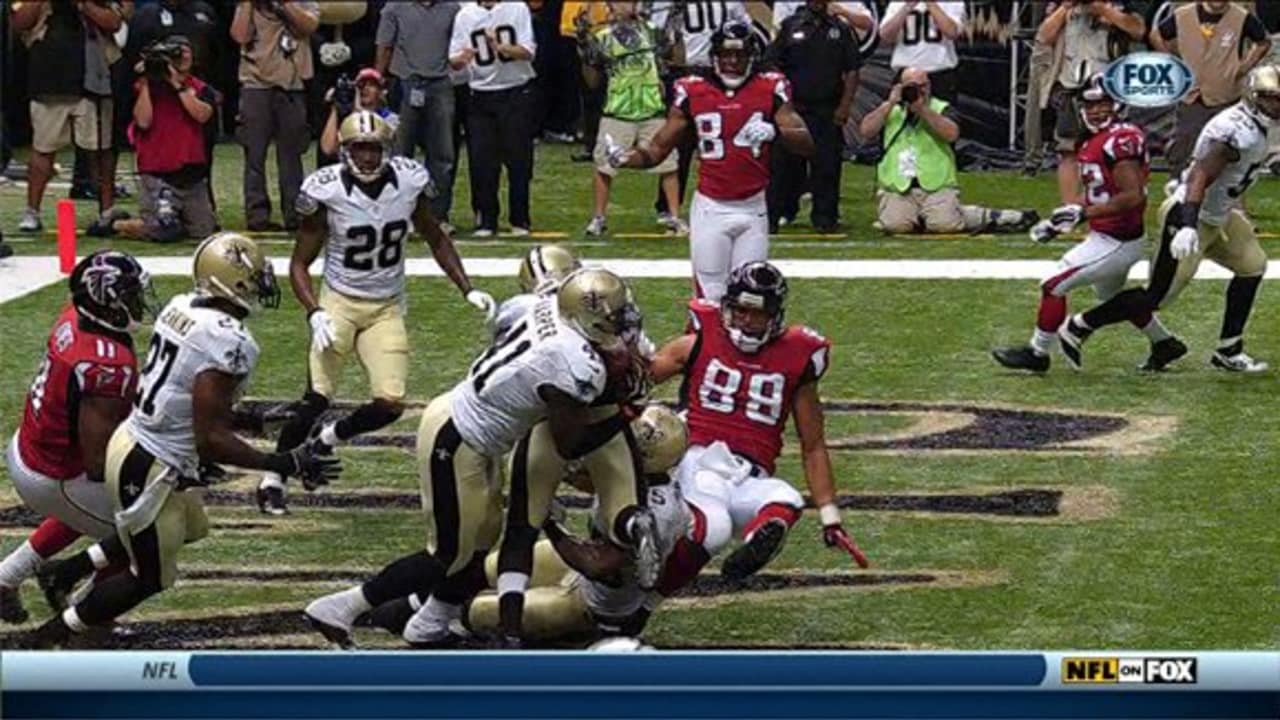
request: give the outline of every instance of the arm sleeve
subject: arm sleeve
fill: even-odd
[[[527,4],[523,3],[519,3],[515,5],[518,9],[518,13],[516,25],[517,35],[517,44],[529,51],[532,54],[536,55],[537,49],[536,39],[532,29],[531,14]]]
[[[308,176],[304,182],[295,201],[295,210],[304,217],[308,217],[318,212],[322,205],[325,197],[323,186],[319,178],[321,172],[316,172]]]
[[[380,16],[376,31],[375,43],[379,46],[393,47],[397,36],[397,17],[393,8],[384,6]]]
[[[684,115],[692,120],[692,116],[689,97],[690,93],[690,84],[697,81],[690,77],[677,80],[673,89],[673,96],[672,105],[680,110]]]
[[[809,349],[809,356],[800,383],[801,385],[819,381],[825,374],[829,368],[831,344],[829,340],[808,328],[803,328],[804,333],[811,339],[812,345]]]

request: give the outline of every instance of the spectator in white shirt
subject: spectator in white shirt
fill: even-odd
[[[922,69],[928,73],[935,94],[941,97],[955,97],[957,80],[955,70],[959,62],[954,42],[962,32],[966,19],[965,2],[959,1],[910,0],[889,2],[879,29],[881,40],[894,47],[891,59],[891,67],[898,71],[911,67]]]

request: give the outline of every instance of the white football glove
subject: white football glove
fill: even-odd
[[[753,117],[740,131],[740,135],[745,143],[754,149],[759,149],[762,145],[775,139],[777,132],[775,125],[760,118]]]
[[[317,309],[310,314],[308,318],[311,330],[313,348],[319,352],[324,352],[333,346],[336,341],[336,329],[330,315],[322,309]]]
[[[1055,229],[1060,233],[1064,233],[1069,232],[1084,219],[1084,209],[1081,205],[1075,204],[1066,204],[1055,209],[1052,213],[1049,219]]]
[[[1050,219],[1045,219],[1040,221],[1033,225],[1030,231],[1030,238],[1037,243],[1046,243],[1056,237],[1060,234]]]
[[[606,133],[604,136],[606,160],[610,167],[615,168],[619,168],[625,163],[630,152],[630,148],[624,148],[615,141],[610,134]]]
[[[1172,256],[1176,259],[1180,260],[1192,255],[1200,252],[1200,243],[1197,229],[1192,227],[1183,227],[1176,232],[1170,244],[1170,251]]]
[[[471,304],[486,314],[486,321],[492,323],[495,318],[497,311],[497,305],[491,295],[479,290],[473,289],[466,294],[465,299]]]

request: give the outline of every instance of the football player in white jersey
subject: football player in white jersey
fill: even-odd
[[[517,275],[517,279],[521,292],[503,302],[499,307],[494,325],[494,336],[498,337],[513,326],[541,296],[555,293],[562,281],[581,267],[581,263],[570,248],[558,244],[544,244],[533,247],[522,260]]]
[[[1160,209],[1161,236],[1147,286],[1123,291],[1093,310],[1069,318],[1059,337],[1078,345],[1099,328],[1151,312],[1169,305],[1193,277],[1202,259],[1207,258],[1235,273],[1227,287],[1224,314],[1217,348],[1210,360],[1212,366],[1230,372],[1258,373],[1267,370],[1269,365],[1244,353],[1243,333],[1266,269],[1267,258],[1256,237],[1253,224],[1241,208],[1239,203],[1268,158],[1267,130],[1280,122],[1280,66],[1263,64],[1249,72],[1242,100],[1213,117],[1204,127],[1193,150],[1193,161]]]
[[[450,623],[461,618],[464,603],[484,588],[484,558],[502,530],[502,469],[506,455],[540,421],[549,419],[551,440],[562,457],[578,458],[612,439],[627,426],[622,417],[591,423],[590,405],[606,390],[606,356],[628,353],[640,331],[641,317],[626,283],[607,270],[583,269],[569,276],[555,294],[540,298],[522,318],[474,361],[466,377],[449,392],[434,398],[424,410],[418,433],[417,452],[424,509],[434,527],[428,555],[419,553],[394,561],[378,577],[398,590],[382,600],[406,595],[405,584],[430,589],[427,600],[404,629],[404,638],[415,646],[434,646],[451,641]],[[630,530],[652,542],[653,518],[643,512]],[[348,599],[363,612],[369,601],[362,596]],[[513,499],[522,509],[527,503]],[[499,579],[500,587],[512,581]]]
[[[343,366],[354,353],[368,375],[371,399],[341,419],[323,424],[317,435],[330,449],[360,434],[374,431],[395,422],[403,412],[409,349],[404,320],[404,245],[412,229],[425,238],[440,266],[465,297],[491,319],[496,308],[490,295],[473,288],[453,245],[430,210],[431,180],[425,168],[413,159],[390,156],[393,134],[386,122],[372,111],[358,111],[346,117],[339,130],[341,163],[318,170],[305,180],[297,203],[301,224],[290,264],[290,279],[295,295],[307,313],[312,339],[309,361],[309,387],[298,407],[297,417],[281,430],[277,450],[286,451],[302,443],[334,398]],[[266,472],[256,494],[261,512],[277,515],[286,513],[283,476]],[[315,294],[308,268],[324,249],[324,278],[318,299]]]
[[[586,541],[569,534],[553,520],[543,525],[549,539],[538,542],[523,617],[527,636],[538,640],[561,639],[589,634],[636,635],[665,596],[661,591],[644,589],[636,582],[628,554],[616,545],[603,540]],[[695,524],[691,510],[668,474],[688,446],[687,428],[676,412],[659,405],[649,405],[630,425],[648,489],[648,504],[654,514],[659,555],[668,560],[682,540],[689,543]],[[352,647],[351,628],[357,617],[367,609],[371,623],[399,635],[422,602],[418,594],[390,599],[376,594],[383,587],[373,580],[362,586],[326,596],[309,605],[305,614],[326,637],[342,647]],[[487,633],[499,631],[499,598],[497,592],[498,552],[490,552],[484,565],[487,590],[471,601],[464,616],[467,629]],[[607,536],[609,523],[598,502],[592,508],[593,533]],[[591,475],[578,475],[566,480],[585,492],[593,491]]]
[[[35,630],[30,644],[40,647],[62,644],[72,635],[108,622],[174,583],[179,548],[204,537],[209,529],[201,494],[201,463],[213,463],[301,476],[310,481],[331,479],[340,471],[336,459],[321,457],[310,442],[289,452],[265,454],[236,437],[239,422],[232,406],[247,384],[258,357],[258,346],[243,322],[256,307],[277,307],[280,295],[270,264],[253,241],[235,233],[218,233],[201,242],[194,255],[195,292],[174,297],[158,315],[133,410],[113,434],[107,449],[104,480],[112,498],[116,531],[127,550],[132,568],[95,585],[88,596]]]

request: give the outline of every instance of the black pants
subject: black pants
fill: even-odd
[[[771,180],[768,192],[770,222],[772,226],[782,217],[794,218],[798,212],[800,195],[805,187],[806,172],[809,180],[808,187],[812,197],[811,223],[817,228],[826,228],[836,225],[839,220],[839,200],[844,142],[842,130],[833,120],[834,110],[829,108],[805,109],[800,113],[815,144],[814,157],[806,159],[788,151],[780,141],[772,145]]]
[[[465,130],[471,98],[471,92],[469,86],[465,84],[454,85],[455,108],[452,132],[453,141],[456,152],[454,164],[454,170],[449,179],[451,184],[450,197],[456,197],[456,184],[459,174],[458,169],[461,165],[461,154],[466,145],[466,134]],[[478,215],[475,186],[475,171],[471,168],[468,173],[468,186],[471,199],[471,209],[473,215]]]
[[[498,196],[501,167],[506,166],[509,186],[509,220],[513,227],[530,228],[529,188],[533,167],[533,103],[534,89],[530,83],[501,91],[472,91],[467,124],[469,158],[474,191],[474,201],[481,217],[480,229],[497,230],[499,210]]]
[[[579,62],[575,67],[581,92],[583,127],[583,151],[588,154],[593,154],[597,140],[597,136],[606,98],[607,88],[607,83],[602,81],[596,88],[588,87],[582,77],[581,66]]]

